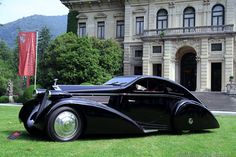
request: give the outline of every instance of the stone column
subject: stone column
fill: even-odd
[[[229,77],[232,76],[233,76],[234,72],[234,65],[233,67],[234,63],[233,61],[234,47],[234,38],[232,37],[228,37],[226,38],[225,51],[225,56],[224,54],[225,62],[225,75],[224,73],[225,78],[224,81],[225,79],[223,86],[224,88],[229,82]]]
[[[236,3],[235,0],[227,0],[226,7],[225,12],[226,10],[225,15],[226,19],[225,20],[225,24],[234,24],[234,30],[236,30],[235,27],[236,29],[235,22],[236,22],[235,19],[235,13],[236,15],[235,7]]]
[[[131,53],[132,55],[130,44],[126,43],[131,41],[132,33],[132,9],[130,5],[131,4],[126,3],[125,6],[125,20],[124,18],[125,23],[125,27],[124,42],[124,62],[123,60],[124,66],[124,75],[129,75],[133,74],[131,67]]]
[[[201,66],[200,57],[198,56],[196,56],[197,68],[197,73],[196,80],[197,78],[196,83],[196,91],[202,91],[200,90],[201,88],[200,89],[201,82],[200,78],[201,74],[200,76],[201,70],[200,72]]]
[[[208,39],[206,38],[204,39],[202,39],[201,44],[201,54],[200,59],[201,57],[200,66],[200,91],[207,91],[207,89],[210,89],[209,84],[210,84],[209,81],[210,81],[209,78],[209,71],[208,54]]]
[[[150,75],[150,55],[151,47],[150,43],[146,42],[144,42],[143,45],[143,55],[142,59],[143,63],[143,75]]]
[[[131,4],[126,3],[128,4],[125,4],[125,29],[124,42],[128,42],[131,41],[132,33],[132,25],[133,19],[132,21],[133,17],[132,13],[132,9],[130,5]]]
[[[154,10],[156,10],[156,6],[154,5],[149,4],[149,29],[156,29],[156,13],[158,13]]]
[[[164,69],[163,77],[171,79],[171,41],[167,41],[169,40],[165,41],[164,42],[164,55],[163,59],[164,61],[164,65],[162,66],[164,66],[163,70]]]
[[[123,62],[124,66],[124,70],[123,68],[124,72],[124,75],[131,75],[131,57],[130,59],[131,55],[131,50],[130,45],[124,44],[124,61]]]

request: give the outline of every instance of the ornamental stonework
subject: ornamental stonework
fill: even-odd
[[[188,46],[194,48],[195,52],[196,51],[198,57],[200,54],[199,55],[200,51],[200,39],[177,39],[174,43],[174,47],[173,47],[175,52],[176,52],[181,48],[185,46]]]

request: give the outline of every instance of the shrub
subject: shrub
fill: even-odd
[[[1,96],[0,99],[0,103],[8,103],[9,101],[9,97],[7,96]]]
[[[22,102],[25,102],[33,98],[34,86],[35,85],[31,85],[27,88],[26,88],[23,94],[23,98],[21,97],[20,96],[18,100]],[[37,85],[37,88],[40,88],[40,85]]]
[[[94,85],[88,82],[84,82],[79,85]]]

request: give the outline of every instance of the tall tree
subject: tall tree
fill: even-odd
[[[77,34],[77,31],[78,25],[76,16],[78,15],[78,11],[72,10],[68,13],[68,17],[67,21],[68,19],[67,24],[67,32],[73,32],[71,33]]]
[[[47,50],[49,44],[51,40],[52,35],[51,34],[49,29],[45,26],[43,27],[42,28],[39,33],[38,42],[38,56],[40,57],[39,59],[41,58],[46,51],[46,48]]]

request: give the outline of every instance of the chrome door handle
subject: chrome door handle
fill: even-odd
[[[128,102],[133,103],[135,103],[135,100],[131,99],[129,99]]]

